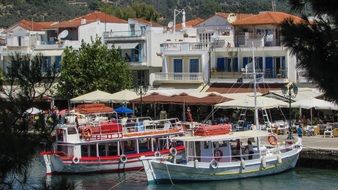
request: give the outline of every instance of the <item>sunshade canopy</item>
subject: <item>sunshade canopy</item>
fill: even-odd
[[[232,109],[230,108],[237,109],[255,109],[254,96],[243,96],[245,97],[240,97],[237,99],[215,105],[215,107],[226,109]],[[269,109],[281,107],[287,107],[287,103],[283,102],[283,101],[271,98],[269,98],[261,96],[257,96],[257,106],[255,106],[259,109]]]
[[[139,97],[136,93],[137,92],[130,90],[126,89],[121,91],[120,91],[113,94],[112,95],[111,97],[115,103],[126,103]]]
[[[28,109],[24,112],[27,114],[31,114],[34,115],[42,112],[43,111],[35,107],[33,107]]]
[[[134,112],[133,110],[124,106],[123,106],[116,108],[115,111],[120,114],[130,114]]]
[[[142,103],[150,104],[153,103],[169,103],[168,96],[162,95],[156,92],[154,92],[150,94],[143,97],[142,98]],[[141,103],[141,99],[140,97],[130,101],[132,103],[139,103],[137,104]]]
[[[77,97],[70,100],[71,103],[85,103],[102,102],[114,102],[112,98],[112,94],[103,91],[97,90],[92,92],[91,92]]]
[[[335,104],[331,102],[315,98],[311,98],[302,100],[292,103],[292,105],[291,106],[295,108],[300,108],[309,109],[313,108],[321,110],[338,110],[338,106]]]

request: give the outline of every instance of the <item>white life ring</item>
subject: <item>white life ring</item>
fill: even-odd
[[[218,167],[218,161],[214,159],[210,162],[210,165],[209,163],[210,168],[217,169]]]
[[[178,155],[177,154],[177,149],[173,147],[172,148],[171,147],[169,151],[170,153],[171,154],[174,156]]]
[[[121,157],[119,159],[121,163],[126,163],[128,160],[127,156],[123,154],[119,156]]]
[[[78,164],[80,161],[81,160],[77,157],[75,155],[72,159],[72,161],[74,164]]]
[[[161,155],[162,154],[158,151],[157,150],[154,154],[155,157],[160,157]]]

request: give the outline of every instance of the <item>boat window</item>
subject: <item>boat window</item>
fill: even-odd
[[[146,152],[151,151],[151,138],[143,138],[139,139],[139,150],[140,154],[142,152]]]
[[[108,156],[111,156],[118,155],[117,144],[117,142],[112,142],[108,144]]]
[[[68,127],[68,135],[77,134],[77,132],[75,128],[73,127]]]
[[[100,144],[98,145],[99,149],[99,156],[107,156],[106,151],[106,149],[105,144]]]
[[[83,157],[87,157],[89,152],[88,151],[88,145],[81,145],[81,156]]]
[[[60,145],[58,146],[57,147],[57,151],[59,151],[65,153],[67,156],[68,154],[68,147],[66,146]]]
[[[128,140],[130,141],[126,141],[122,144],[124,144],[124,153],[126,154],[130,154],[137,153],[136,148],[136,140]]]
[[[96,146],[97,145],[94,144],[90,145],[90,155],[88,156],[95,156],[96,157],[97,156],[96,151]]]

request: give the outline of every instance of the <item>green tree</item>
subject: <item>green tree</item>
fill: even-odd
[[[0,98],[0,150],[1,154],[0,159],[0,189],[14,189],[13,184],[18,183],[25,184],[27,172],[30,163],[33,157],[35,157],[41,142],[43,141],[50,145],[50,135],[56,123],[56,117],[52,118],[52,122],[46,123],[42,117],[33,124],[30,116],[24,112],[28,109],[36,105],[38,101],[40,103],[52,87],[55,81],[56,71],[54,67],[50,67],[46,72],[42,72],[43,60],[42,55],[37,55],[32,58],[28,55],[21,55],[17,54],[11,57],[10,67],[8,68],[8,72],[4,74],[4,84],[0,90],[1,95]]]
[[[283,43],[288,47],[289,47],[299,60],[298,67],[303,68],[307,71],[307,77],[315,81],[324,92],[326,97],[335,101],[338,102],[338,90],[337,86],[338,82],[338,78],[336,72],[338,69],[337,59],[338,61],[338,32],[337,28],[338,24],[338,8],[335,0],[328,0],[324,1],[320,0],[290,0],[293,9],[301,12],[306,16],[307,16],[304,11],[307,7],[311,7],[316,19],[312,21],[307,20],[303,23],[293,23],[292,20],[288,20],[283,23],[281,32],[284,37]]]
[[[75,50],[70,47],[70,48],[65,49],[62,64],[61,74],[58,83],[58,92],[63,96],[69,98],[93,91],[98,89],[112,93],[126,88],[130,88],[132,83],[132,78],[127,64],[120,54],[120,50],[112,48],[113,49],[108,49],[106,45],[102,44],[101,39],[97,39],[91,43],[84,43],[83,41],[79,50]]]

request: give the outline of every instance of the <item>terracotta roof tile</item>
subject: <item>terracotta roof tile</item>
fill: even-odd
[[[18,25],[27,30],[34,31],[40,31],[46,29],[52,25],[53,23],[57,23],[55,22],[37,22],[26,20],[22,20],[20,21],[19,21]]]
[[[296,23],[300,23],[304,21],[303,19],[297,16],[289,14],[282,12],[260,12],[259,14],[248,17],[238,20],[237,20],[232,24],[237,25],[278,25],[282,23],[285,19],[289,19],[290,18]]]
[[[64,21],[61,22],[51,26],[50,28],[76,28],[80,26],[81,24],[81,20],[84,19],[86,20],[86,23],[91,23],[96,21],[100,21],[104,23],[127,23],[127,21],[116,17],[99,11],[96,11],[92,12],[83,16],[75,18],[70,20]]]
[[[186,22],[186,27],[193,27],[200,23],[204,21],[204,19],[200,18],[196,18],[191,20],[190,20]],[[175,30],[179,30],[182,29],[182,23],[178,23],[180,24],[176,24],[175,28],[177,29]]]
[[[138,21],[140,23],[146,24],[147,25],[157,27],[162,27],[162,25],[158,23],[153,21],[149,21],[142,18],[131,18],[134,20]]]

